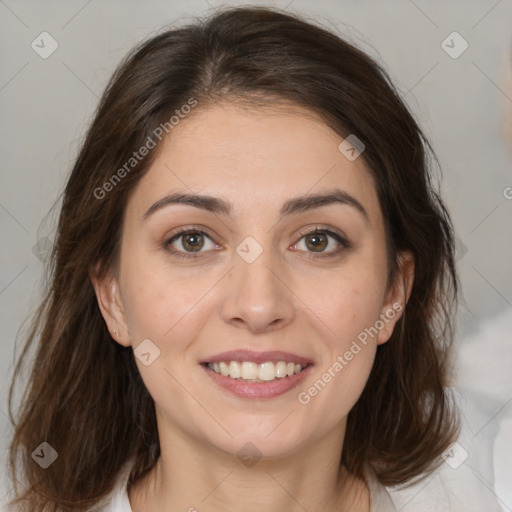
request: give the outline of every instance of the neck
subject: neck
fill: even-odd
[[[197,439],[192,439],[180,432],[160,433],[161,455],[152,470],[129,489],[129,497],[133,512],[159,512],[163,510],[170,512],[211,512],[221,510],[243,510],[247,512],[280,512],[284,510],[292,512],[369,511],[369,496],[365,483],[352,477],[341,465],[341,453],[343,445],[344,427],[338,428],[292,453],[276,458],[251,458],[233,456]]]

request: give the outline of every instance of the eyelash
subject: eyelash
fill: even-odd
[[[343,250],[351,248],[351,245],[348,240],[339,234],[330,230],[317,227],[306,230],[300,232],[300,239],[293,245],[296,245],[300,240],[306,236],[319,233],[328,235],[335,239],[340,245],[337,249],[324,253],[318,253],[316,254],[312,252],[308,253],[308,257],[315,260],[334,257],[340,254]],[[186,234],[200,234],[207,237],[213,242],[215,243],[212,237],[203,229],[188,227],[179,229],[173,236],[164,241],[163,246],[165,250],[169,251],[172,255],[187,259],[196,259],[202,256],[202,253],[189,253],[176,250],[170,247],[173,242]]]

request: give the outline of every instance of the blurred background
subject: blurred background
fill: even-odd
[[[463,410],[464,430],[440,470],[424,483],[395,496],[401,511],[414,510],[426,492],[435,492],[436,480],[450,481],[455,492],[471,501],[468,511],[512,510],[512,343],[512,0],[433,1],[417,0],[356,1],[351,0],[250,2],[254,5],[277,6],[308,17],[356,44],[384,65],[433,144],[442,168],[441,189],[457,232],[457,257],[464,298],[458,314],[453,384]],[[0,0],[0,76],[1,148],[0,223],[3,242],[0,249],[0,324],[1,328],[0,367],[0,458],[3,465],[11,429],[7,416],[7,389],[23,339],[21,329],[41,297],[45,256],[52,243],[61,191],[105,86],[117,64],[134,45],[170,25],[186,23],[221,6],[245,4],[212,0],[118,1],[80,0],[56,1]],[[0,497],[10,491],[2,478]]]

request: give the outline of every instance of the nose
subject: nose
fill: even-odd
[[[289,279],[282,264],[278,264],[270,251],[264,251],[253,263],[247,263],[235,253],[233,267],[228,276],[226,286],[227,294],[222,309],[222,315],[225,321],[238,327],[245,328],[254,333],[263,333],[282,328],[292,322],[295,313],[294,296]]]

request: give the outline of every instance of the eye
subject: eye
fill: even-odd
[[[179,231],[164,242],[164,247],[171,252],[180,257],[196,257],[196,254],[219,247],[205,231],[199,229],[185,228]],[[205,251],[201,251],[204,247]]]
[[[329,257],[337,255],[345,249],[350,247],[349,243],[343,236],[328,229],[316,228],[301,232],[301,238],[292,248],[302,250],[313,254],[309,257],[317,258],[318,257]],[[325,250],[329,248],[332,250]]]

